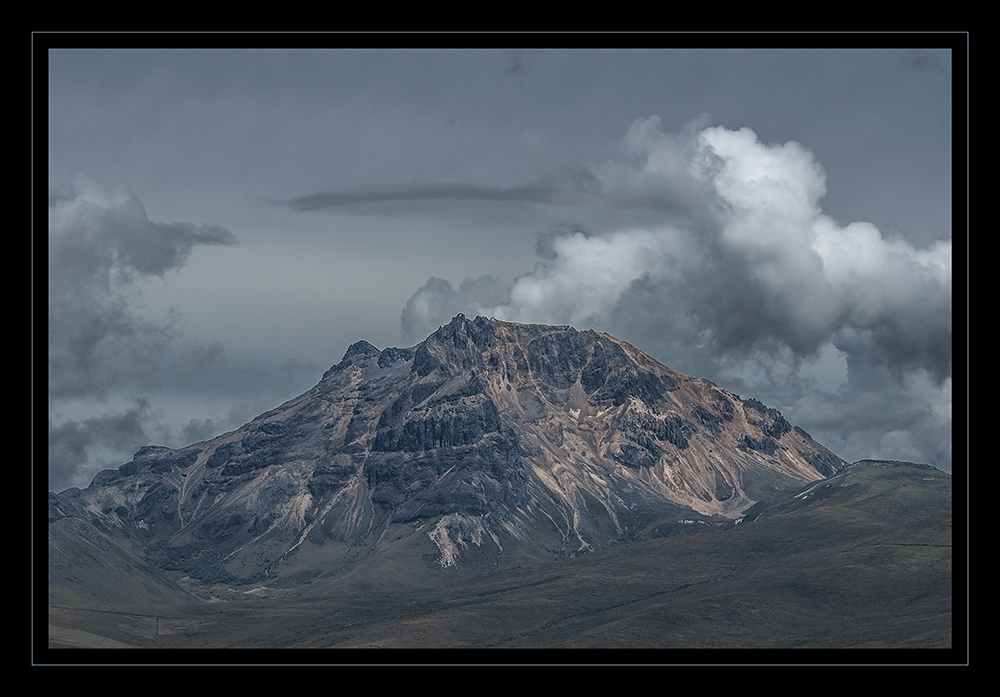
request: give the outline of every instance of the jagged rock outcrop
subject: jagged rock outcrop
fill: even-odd
[[[83,524],[104,535],[121,536],[148,564],[204,583],[295,585],[326,576],[349,573],[390,553],[412,560],[401,578],[381,578],[376,585],[427,581],[434,569],[482,569],[585,552],[603,546],[646,537],[682,518],[736,518],[754,503],[753,486],[817,480],[846,464],[776,412],[754,399],[743,400],[709,381],[678,374],[626,343],[602,333],[542,325],[524,325],[459,315],[415,347],[379,349],[365,341],[355,342],[314,388],[230,433],[182,449],[143,447],[128,464],[100,473],[87,489],[62,492],[52,505],[72,499],[76,528]]]

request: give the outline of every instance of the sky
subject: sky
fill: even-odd
[[[143,444],[182,446],[223,433],[307,390],[359,339],[381,346],[413,346],[457,313],[604,330],[642,349],[667,366],[769,404],[846,460],[888,458],[952,468],[952,56],[948,49],[893,50],[542,50],[52,50],[48,68],[49,489],[87,485],[97,471],[125,463]]]

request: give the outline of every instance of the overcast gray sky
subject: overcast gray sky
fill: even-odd
[[[629,341],[669,366],[766,402],[847,460],[875,457],[922,461],[951,470],[952,53],[916,48],[891,50],[63,50],[50,52],[50,489],[86,485],[99,469],[117,466],[144,444],[185,445],[231,429],[313,385],[355,340],[365,339],[381,347],[414,345],[457,312],[605,330]]]

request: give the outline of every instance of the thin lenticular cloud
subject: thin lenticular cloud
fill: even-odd
[[[286,206],[301,211],[317,210],[363,204],[384,204],[402,202],[437,201],[460,201],[554,203],[557,190],[554,186],[542,183],[510,187],[488,186],[464,183],[418,183],[418,184],[359,187],[317,193],[280,202]]]

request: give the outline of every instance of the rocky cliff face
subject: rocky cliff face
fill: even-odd
[[[50,538],[65,547],[83,522],[141,557],[144,564],[204,583],[298,585],[337,574],[356,574],[377,586],[428,582],[447,569],[479,571],[537,559],[550,559],[650,536],[678,520],[700,517],[738,518],[755,500],[755,492],[769,486],[820,479],[844,467],[843,462],[773,410],[753,399],[744,400],[708,381],[678,374],[625,343],[605,334],[562,327],[516,324],[459,315],[416,347],[378,349],[365,341],[355,343],[313,389],[229,433],[182,449],[147,446],[119,469],[102,471],[87,489],[64,491],[50,501]]]

